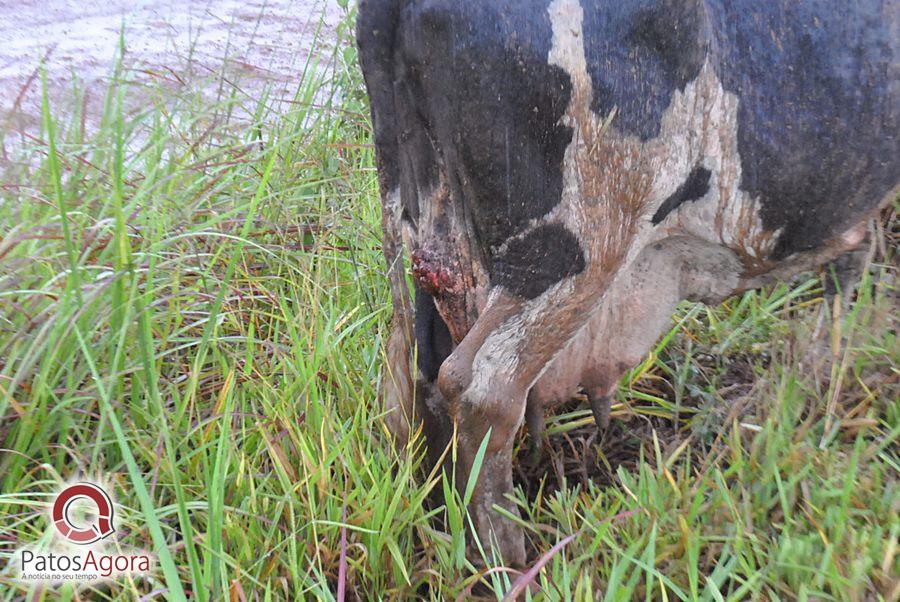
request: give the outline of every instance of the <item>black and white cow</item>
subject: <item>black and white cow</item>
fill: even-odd
[[[568,399],[579,386],[587,391],[599,422],[608,420],[608,400],[623,372],[641,360],[665,327],[675,304],[684,298],[715,303],[731,295],[818,266],[861,244],[867,219],[897,195],[900,166],[898,139],[900,10],[893,0],[360,0],[358,27],[360,58],[371,101],[394,310],[383,401],[394,411],[392,429],[404,438],[411,418],[422,421],[430,450],[440,453],[457,423],[459,482],[465,483],[480,443],[491,433],[471,508],[481,541],[497,545],[508,564],[524,563],[523,533],[492,506],[517,511],[504,496],[512,487],[512,442],[526,414],[537,431],[545,405]],[[401,250],[404,244],[411,258],[416,301],[410,302]]]

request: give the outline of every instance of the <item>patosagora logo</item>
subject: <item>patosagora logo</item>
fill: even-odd
[[[53,505],[52,515],[55,526],[65,539],[76,544],[90,544],[106,537],[114,532],[113,524],[113,504],[108,494],[101,488],[93,483],[81,482],[68,487],[59,493]],[[86,498],[96,506],[96,520],[91,524],[80,527],[73,523],[69,515],[70,508],[82,498]]]
[[[43,538],[48,544],[26,546],[17,551],[14,557],[18,578],[23,581],[53,583],[69,581],[90,582],[125,575],[137,576],[152,571],[153,557],[144,551],[124,550],[119,546],[109,550],[113,545],[115,507],[108,488],[93,482],[80,481],[63,487],[53,500],[50,510],[53,532],[49,538]]]

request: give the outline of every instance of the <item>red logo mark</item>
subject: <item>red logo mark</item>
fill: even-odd
[[[89,544],[104,538],[114,532],[113,523],[113,506],[110,498],[106,492],[97,485],[85,482],[81,482],[68,487],[58,494],[52,509],[52,517],[58,531],[69,541],[79,544]],[[68,513],[72,504],[81,498],[88,498],[97,508],[97,517],[93,524],[82,527],[75,525],[69,518]]]

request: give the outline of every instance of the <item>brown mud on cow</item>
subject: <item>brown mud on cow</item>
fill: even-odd
[[[815,267],[857,247],[865,237],[867,220],[897,193],[899,88],[895,63],[897,15],[875,0],[848,6],[833,1],[825,15],[816,14],[822,3],[770,3],[760,7],[749,1],[651,0],[623,5],[598,1],[556,0],[499,3],[371,0],[361,2],[358,29],[361,63],[370,95],[383,204],[384,234],[395,310],[382,398],[401,445],[421,420],[431,457],[436,460],[457,431],[457,483],[466,483],[483,441],[487,448],[469,509],[481,544],[497,549],[506,563],[520,566],[525,560],[523,532],[506,515],[518,512],[511,500],[513,439],[526,417],[533,434],[541,433],[544,408],[565,401],[583,387],[601,426],[609,420],[609,399],[622,375],[647,354],[682,298],[716,304],[729,296]],[[402,248],[411,256],[415,301],[410,300]]]

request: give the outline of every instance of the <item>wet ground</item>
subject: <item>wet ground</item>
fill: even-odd
[[[287,89],[298,79],[310,52],[322,52],[335,39],[336,29],[344,13],[334,0],[0,0],[0,126],[4,131],[29,132],[39,127],[41,92],[39,65],[45,60],[50,100],[55,112],[66,113],[73,109],[73,85],[83,88],[88,125],[99,116],[119,45],[119,35],[124,27],[125,42],[124,64],[130,68],[129,77],[139,83],[161,82],[176,87],[213,79],[223,68],[238,75],[245,90],[273,82]],[[316,43],[316,30],[325,44]]]

